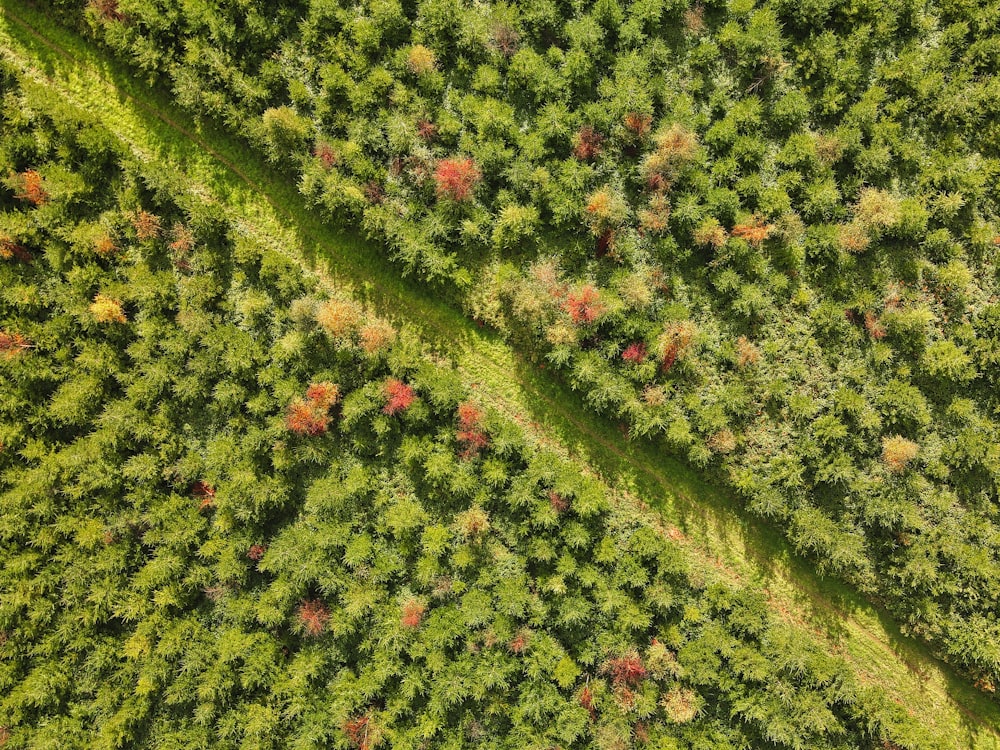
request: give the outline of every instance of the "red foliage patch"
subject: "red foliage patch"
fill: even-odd
[[[870,311],[864,313],[864,326],[869,335],[875,340],[882,340],[886,335],[886,329],[877,315]]]
[[[482,421],[483,415],[480,409],[470,402],[463,402],[458,408],[459,429],[456,435],[459,442],[463,447],[461,454],[461,458],[470,458],[475,456],[488,445],[489,441],[485,432],[482,428]]]
[[[199,479],[194,485],[191,491],[192,496],[200,501],[199,510],[203,510],[207,508],[211,508],[214,504],[216,492],[214,487]]]
[[[290,404],[286,418],[286,425],[290,431],[300,435],[316,436],[326,432],[330,423],[330,409],[340,400],[340,390],[338,386],[330,382],[312,383],[307,389],[305,399],[297,399]]]
[[[573,153],[576,158],[582,161],[590,160],[597,157],[602,151],[603,137],[589,125],[584,125],[575,135],[573,139],[574,148]]]
[[[570,507],[570,501],[555,491],[550,491],[548,497],[551,508],[557,513],[562,513]]]
[[[679,353],[679,345],[675,342],[669,345],[664,352],[663,359],[661,365],[662,370],[666,372],[670,370],[676,361]]]
[[[411,629],[419,627],[426,611],[426,605],[418,600],[412,599],[404,603],[402,610],[401,625],[405,628]]]
[[[615,687],[637,687],[646,676],[647,672],[638,654],[628,654],[628,655],[610,660],[605,664],[604,669],[610,676]]]
[[[119,4],[118,0],[89,0],[88,7],[97,15],[100,20],[120,22],[124,20],[125,16],[119,9]]]
[[[16,260],[27,263],[32,261],[32,255],[22,246],[18,244],[8,237],[0,236],[0,260]]]
[[[382,186],[376,179],[365,183],[363,190],[366,200],[373,205],[380,205],[384,202],[385,194]]]
[[[161,227],[159,218],[153,214],[141,209],[134,216],[132,222],[137,234],[138,239],[142,241],[155,238],[160,235]]]
[[[369,742],[369,732],[371,720],[369,716],[366,715],[349,720],[344,726],[343,729],[354,746],[361,750],[370,750],[371,746]]]
[[[508,647],[511,652],[515,654],[522,654],[527,648],[530,638],[529,632],[521,629],[508,644]]]
[[[330,618],[330,614],[328,609],[322,601],[317,599],[303,600],[300,604],[297,613],[298,620],[307,634],[312,637],[317,637],[323,632]]]
[[[16,333],[10,333],[0,330],[0,358],[7,359],[12,359],[31,347],[31,343],[23,335]]]
[[[266,551],[266,546],[261,544],[252,544],[247,551],[247,557],[251,560],[257,562],[262,559]]]
[[[764,222],[761,218],[755,216],[746,223],[738,224],[732,228],[732,234],[733,236],[745,239],[748,243],[758,248],[770,234],[773,226]]]
[[[340,390],[338,386],[327,381],[310,384],[306,391],[306,399],[314,405],[317,409],[328,410],[338,402],[340,398]]]
[[[289,407],[286,419],[286,425],[290,431],[301,435],[316,436],[325,433],[329,426],[329,416],[316,408],[314,404],[297,398]]]
[[[583,688],[580,692],[578,698],[579,704],[588,711],[590,715],[591,721],[596,721],[597,713],[593,701],[594,696],[588,685]]]
[[[634,734],[637,741],[641,743],[649,743],[649,731],[645,722],[640,721],[635,724],[634,729]]]
[[[615,240],[614,230],[607,230],[600,235],[597,239],[595,249],[595,255],[597,258],[601,258],[608,254],[608,252],[614,248]]]
[[[409,408],[416,399],[416,394],[412,387],[401,381],[395,378],[389,378],[384,385],[384,392],[386,399],[386,403],[383,409],[384,414],[393,415],[402,412]]]
[[[313,154],[321,163],[324,168],[328,170],[331,169],[339,163],[340,159],[339,155],[332,145],[326,142],[316,143]]]
[[[430,141],[436,136],[437,128],[435,124],[426,118],[421,118],[417,123],[417,131],[420,138],[426,142]]]
[[[569,294],[563,308],[569,313],[572,320],[575,324],[591,324],[604,312],[604,306],[600,299],[599,293],[592,285],[586,285],[578,290]]]
[[[436,185],[436,191],[439,198],[447,198],[457,201],[462,201],[470,197],[475,187],[481,178],[481,174],[473,159],[466,157],[441,159],[434,173]]]
[[[622,359],[634,364],[638,364],[645,360],[648,353],[645,343],[641,342],[637,342],[629,345],[622,353]]]
[[[17,187],[15,197],[21,200],[25,200],[35,206],[39,206],[47,202],[50,196],[43,186],[43,179],[41,174],[35,170],[27,170],[18,175]]]
[[[651,116],[634,112],[630,112],[624,116],[624,123],[627,129],[640,138],[644,136],[649,132],[652,120]]]

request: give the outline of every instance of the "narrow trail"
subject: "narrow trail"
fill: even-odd
[[[465,378],[480,385],[484,400],[512,415],[540,442],[574,458],[585,472],[592,469],[622,501],[656,510],[666,533],[712,564],[726,578],[766,590],[778,617],[809,631],[831,651],[844,657],[863,681],[881,684],[891,696],[932,728],[940,747],[1000,749],[1000,706],[956,676],[922,644],[901,634],[890,618],[845,585],[817,576],[776,531],[748,517],[730,494],[707,484],[685,465],[660,453],[652,442],[626,440],[615,423],[592,414],[580,396],[515,352],[495,335],[483,331],[435,293],[402,278],[377,247],[358,236],[326,225],[306,206],[291,180],[271,169],[234,138],[190,119],[163,95],[140,86],[103,52],[48,20],[26,2],[3,0],[0,18],[0,53],[79,109],[102,118],[141,159],[175,162],[214,199],[226,205],[248,231],[340,288],[347,288],[384,314],[414,326],[427,339],[455,359]]]

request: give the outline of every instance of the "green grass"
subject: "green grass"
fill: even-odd
[[[704,482],[698,474],[649,441],[629,441],[614,422],[595,416],[581,397],[544,370],[518,354],[494,334],[477,327],[440,296],[412,280],[402,279],[379,247],[355,234],[324,223],[298,193],[292,176],[276,170],[234,138],[192,118],[172,104],[167,94],[145,87],[97,47],[58,26],[25,3],[5,0],[0,25],[0,48],[42,87],[108,123],[142,159],[167,162],[180,168],[213,199],[221,201],[246,230],[310,268],[329,283],[347,289],[385,315],[416,328],[425,339],[456,360],[468,381],[477,384],[484,398],[522,423],[535,438],[578,460],[582,471],[595,471],[623,503],[645,504],[657,510],[666,526],[680,529],[690,550],[711,562],[723,576],[767,591],[778,615],[812,632],[830,650],[849,660],[862,681],[881,684],[893,698],[915,714],[937,739],[936,747],[1000,749],[1000,706],[952,673],[919,643],[902,635],[891,619],[844,584],[817,576],[792,550],[777,531],[749,517],[730,493]]]

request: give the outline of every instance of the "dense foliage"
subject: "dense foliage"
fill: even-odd
[[[302,191],[336,219],[360,223],[408,268],[453,290],[473,314],[546,354],[598,410],[625,418],[635,435],[662,435],[666,445],[732,484],[752,511],[779,524],[801,552],[885,602],[908,630],[930,641],[991,691],[1000,673],[1000,534],[998,530],[1000,309],[995,258],[1000,241],[995,186],[1000,169],[1000,6],[994,2],[850,0],[687,2],[683,0],[494,3],[453,0],[208,4],[94,0],[83,14],[93,32],[135,66],[171,88],[180,103],[244,132],[276,162],[300,167]]]
[[[103,126],[82,118],[40,85],[22,89],[11,71],[1,69],[0,218],[0,672],[0,744],[6,748],[135,748],[711,747],[842,748],[926,747],[918,726],[875,687],[860,685],[842,661],[821,651],[803,633],[771,620],[764,596],[726,584],[638,511],[610,501],[602,486],[551,452],[532,445],[514,424],[477,403],[449,365],[431,356],[416,338],[324,288],[162,164],[142,164],[127,155]]]

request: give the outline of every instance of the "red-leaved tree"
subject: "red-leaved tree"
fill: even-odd
[[[611,659],[604,664],[603,671],[610,675],[613,685],[617,687],[633,688],[638,686],[647,675],[647,671],[641,659],[637,653],[632,652],[620,657]]]
[[[43,205],[49,198],[49,193],[44,189],[42,176],[37,170],[26,170],[18,175],[17,186],[15,197],[21,200],[25,200],[35,206]]]
[[[573,151],[575,157],[583,162],[597,157],[602,152],[603,136],[599,133],[590,125],[584,125],[575,135],[573,139],[574,150]]]
[[[405,383],[395,378],[390,378],[385,382],[384,389],[384,393],[386,400],[383,410],[384,414],[393,415],[402,412],[409,408],[416,399],[416,395],[414,389]]]
[[[286,425],[290,431],[300,435],[316,436],[326,432],[330,423],[330,411],[340,398],[340,390],[338,386],[330,382],[312,383],[307,389],[304,399],[296,399],[289,406],[286,418]]]
[[[23,335],[16,333],[10,333],[0,330],[0,358],[8,359],[12,359],[31,347],[31,343]]]
[[[489,441],[482,425],[483,414],[480,409],[470,402],[463,402],[458,408],[459,428],[457,432],[457,439],[462,446],[461,457],[466,458],[474,457],[487,446]]]
[[[588,284],[570,293],[564,304],[564,308],[570,315],[572,321],[579,325],[593,323],[604,311],[604,306],[600,299],[599,292],[593,286]]]
[[[417,628],[421,623],[426,610],[426,605],[422,602],[416,599],[409,599],[402,606],[401,624],[404,628],[411,629]]]
[[[312,637],[318,637],[325,629],[330,618],[330,614],[329,610],[321,600],[318,599],[302,600],[297,611],[297,617],[306,634]]]
[[[481,174],[473,159],[466,157],[443,158],[439,163],[434,173],[437,194],[439,198],[446,198],[456,201],[463,201],[471,197],[475,187],[481,179]]]
[[[644,361],[648,353],[645,343],[641,342],[631,344],[623,351],[621,356],[624,360],[634,364],[638,364]]]

